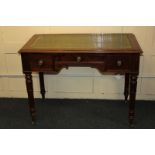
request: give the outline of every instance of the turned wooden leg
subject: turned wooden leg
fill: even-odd
[[[135,103],[136,95],[137,81],[137,74],[130,74],[130,94],[129,109],[129,125],[130,127],[134,127],[134,123],[135,109]]]
[[[40,84],[40,92],[42,96],[42,99],[45,99],[45,89],[44,80],[44,76],[43,72],[39,72],[39,76]]]
[[[32,120],[32,124],[34,124],[36,121],[36,113],[35,104],[33,92],[33,84],[31,72],[25,72],[27,73],[23,73],[25,74],[26,86],[28,95],[29,107]]]
[[[126,73],[125,75],[125,79],[124,92],[125,99],[125,103],[127,103],[127,101],[129,94],[129,73]]]

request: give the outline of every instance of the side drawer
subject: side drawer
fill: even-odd
[[[26,54],[24,55],[23,53],[22,58],[23,63],[24,61],[23,66],[23,70],[26,71],[51,71],[53,70],[54,60],[53,62],[53,57],[49,54],[41,54],[35,53],[33,54]]]
[[[108,56],[107,54],[106,63],[106,67],[107,71],[126,71],[130,70],[130,63],[131,59],[130,61],[131,56],[127,54],[109,54]]]

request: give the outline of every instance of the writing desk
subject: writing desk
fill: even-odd
[[[32,72],[38,72],[39,74],[41,93],[43,99],[45,98],[44,73],[58,74],[63,67],[67,68],[71,66],[90,67],[95,68],[101,73],[124,74],[125,76],[125,84],[124,89],[125,101],[127,101],[129,95],[129,113],[128,111],[129,119],[129,125],[133,125],[135,110],[135,102],[137,82],[137,77],[139,73],[139,66],[140,56],[142,51],[134,35],[132,34],[128,34],[122,33],[124,34],[38,34],[33,36],[23,47],[19,52],[21,55],[22,60],[23,72],[25,74],[27,93],[28,93],[29,107],[32,120],[32,123],[35,123],[36,119],[36,113],[34,97],[33,93],[33,89]]]

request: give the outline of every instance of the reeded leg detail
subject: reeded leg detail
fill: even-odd
[[[32,124],[35,124],[36,120],[36,113],[35,104],[33,92],[33,84],[31,72],[27,72],[23,74],[25,74],[26,85],[28,96],[29,107],[32,120]]]
[[[130,74],[130,94],[129,109],[129,125],[130,127],[134,127],[134,123],[135,109],[135,103],[136,95],[137,81],[137,74]]]
[[[40,92],[42,96],[42,99],[45,99],[45,89],[44,80],[44,76],[43,72],[39,72],[39,76],[40,84]]]
[[[127,103],[128,98],[129,94],[129,73],[126,73],[125,75],[125,79],[124,92],[125,99],[125,103]]]

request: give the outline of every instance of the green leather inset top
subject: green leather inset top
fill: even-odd
[[[100,49],[128,49],[132,48],[132,46],[128,37],[128,35],[124,34],[44,34],[42,35],[36,35],[37,37],[25,48],[30,49],[41,49],[64,50],[85,50],[89,49],[93,50]]]

